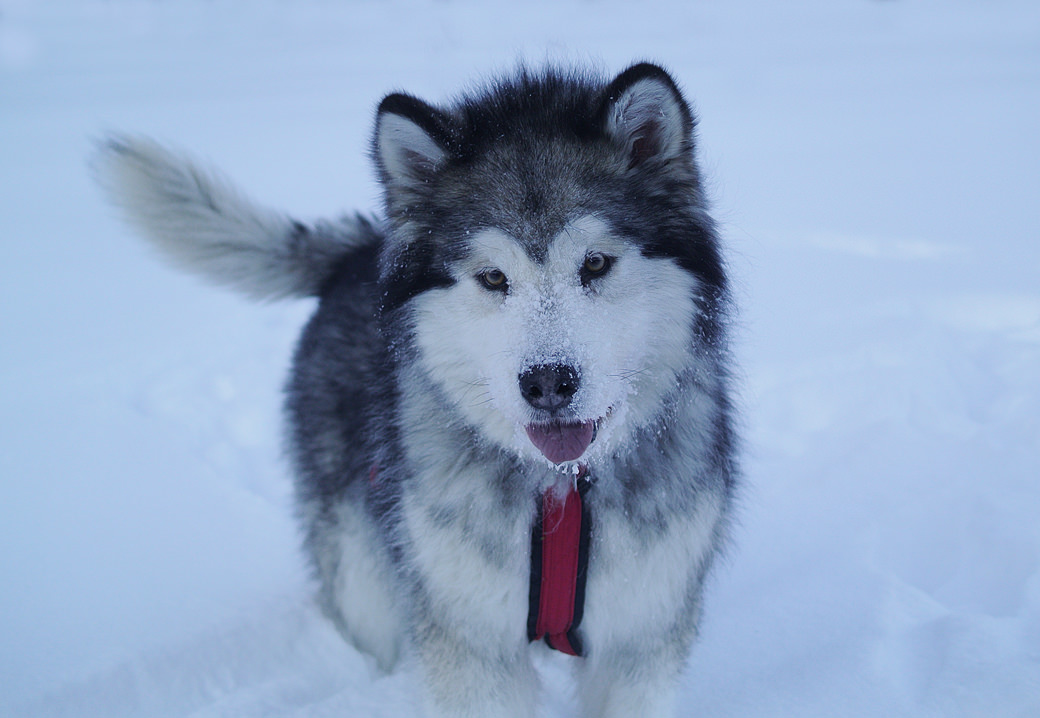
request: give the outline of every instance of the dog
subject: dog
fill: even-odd
[[[299,341],[285,395],[299,518],[322,609],[352,643],[390,671],[405,649],[417,656],[429,716],[529,717],[535,715],[539,683],[531,652],[554,649],[572,655],[582,708],[588,716],[664,716],[673,713],[677,681],[697,632],[705,577],[726,541],[738,479],[727,329],[732,310],[720,244],[695,157],[695,117],[673,78],[656,64],[637,63],[610,80],[583,69],[523,68],[440,107],[403,93],[388,94],[378,106],[371,150],[386,201],[380,221],[358,214],[308,224],[252,203],[220,175],[142,136],[110,135],[97,145],[95,174],[126,218],[176,265],[257,298],[316,297],[320,300]]]

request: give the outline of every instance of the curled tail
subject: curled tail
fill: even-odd
[[[316,295],[347,255],[381,242],[381,232],[360,214],[306,226],[281,213],[257,205],[242,195],[226,178],[145,138],[115,134],[99,143],[91,166],[110,199],[123,211],[125,217],[174,264],[217,283],[234,288],[258,299]]]

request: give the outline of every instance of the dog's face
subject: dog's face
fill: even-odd
[[[615,235],[604,221],[587,215],[565,227],[548,242],[544,257],[533,258],[517,240],[500,229],[487,229],[471,239],[469,253],[451,265],[453,285],[427,291],[413,301],[414,335],[421,365],[462,415],[490,441],[531,457],[544,456],[554,463],[578,460],[590,454],[617,451],[637,428],[656,419],[665,395],[675,390],[677,375],[691,363],[697,281],[668,258],[646,258],[637,247]]]
[[[389,235],[381,269],[384,309],[405,322],[421,368],[445,400],[489,443],[561,465],[617,451],[630,443],[637,430],[657,421],[705,338],[721,275],[709,222],[700,205],[699,181],[692,155],[692,115],[671,79],[658,67],[637,65],[608,84],[526,80],[442,111],[406,95],[390,95],[380,106],[374,148],[386,192]]]

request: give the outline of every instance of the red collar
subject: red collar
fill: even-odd
[[[531,570],[528,624],[528,637],[532,642],[544,638],[550,647],[570,655],[583,656],[583,646],[578,630],[583,614],[591,519],[582,499],[592,484],[587,468],[583,463],[573,486],[561,500],[551,489],[545,492],[538,503],[537,515],[532,531]]]

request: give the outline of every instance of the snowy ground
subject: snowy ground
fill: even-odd
[[[279,389],[307,303],[253,306],[161,267],[105,207],[85,168],[91,139],[109,128],[146,132],[211,158],[260,198],[306,217],[375,206],[377,194],[365,156],[374,104],[393,88],[437,99],[520,58],[592,61],[613,72],[639,57],[660,60],[682,80],[702,115],[701,150],[724,227],[742,311],[739,332],[747,480],[735,546],[710,583],[704,631],[681,690],[681,716],[1040,716],[1040,102],[1040,3],[1018,0],[749,2],[480,2],[0,0],[0,714],[23,716],[413,716],[412,671],[380,678],[333,634],[308,603],[279,444]],[[547,701],[546,715],[562,718],[574,708],[560,690]]]

